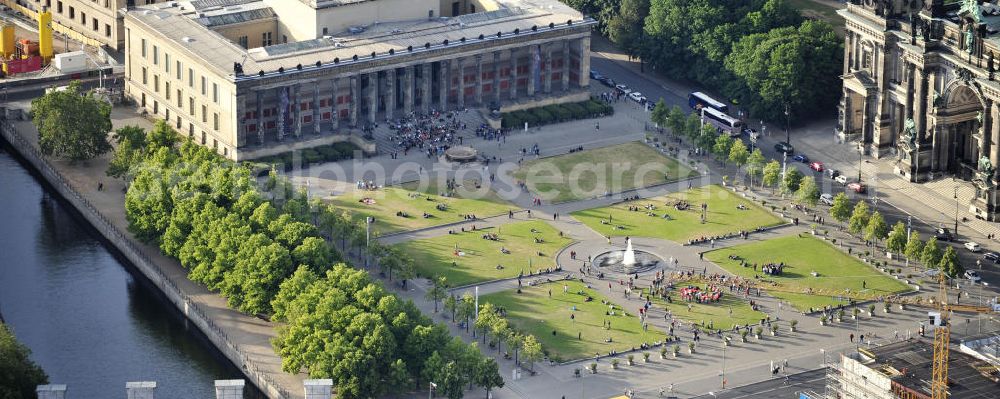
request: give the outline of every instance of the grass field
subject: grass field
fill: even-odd
[[[776,283],[776,287],[762,286],[770,295],[787,301],[800,310],[838,304],[837,296],[859,299],[863,299],[902,292],[910,289],[905,283],[885,275],[839,250],[828,242],[809,236],[791,235],[774,239],[710,251],[705,254],[705,258],[721,266],[731,273],[750,278],[757,274],[752,267],[741,267],[738,260],[729,259],[729,255],[739,256],[749,264],[786,263],[782,276],[761,275]],[[817,272],[819,277],[812,277],[811,272]]]
[[[481,296],[481,302],[488,302],[507,310],[507,319],[520,330],[536,336],[552,360],[563,361],[592,357],[597,353],[605,355],[614,350],[621,352],[639,346],[644,342],[651,343],[665,340],[665,333],[652,328],[644,332],[637,316],[633,314],[623,315],[620,307],[615,305],[615,316],[606,315],[610,307],[601,303],[606,298],[578,281],[561,281],[531,287],[525,286],[520,295],[513,291],[507,291]],[[604,328],[604,321],[611,321],[611,330]],[[563,284],[568,285],[568,293],[563,292]],[[636,355],[636,361],[641,361],[641,353]],[[591,296],[594,300],[586,302],[587,296]],[[569,318],[571,314],[575,315],[574,319]],[[605,342],[610,337],[612,342]]]
[[[559,237],[559,231],[543,221],[537,220],[507,224],[494,228],[479,229],[425,239],[411,241],[398,244],[405,252],[413,258],[417,273],[424,276],[432,276],[439,275],[447,277],[449,285],[456,286],[499,279],[515,277],[522,272],[526,275],[532,270],[555,267],[555,257],[559,250],[571,243],[571,239]],[[499,237],[498,241],[483,239],[482,235],[495,232]],[[456,245],[462,256],[455,255]],[[509,254],[502,253],[501,248],[508,250]],[[537,237],[543,243],[535,243]],[[502,265],[504,269],[498,269],[496,265]]]
[[[619,145],[593,149],[574,153],[543,158],[524,162],[513,174],[514,178],[526,182],[529,188],[535,195],[552,202],[561,202],[603,196],[607,192],[614,193],[674,181],[688,177],[693,171],[675,160],[661,154],[656,150],[640,142],[632,142]]]
[[[661,238],[678,242],[684,242],[697,237],[718,235],[780,224],[782,220],[768,211],[741,197],[719,186],[711,185],[664,196],[623,203],[611,206],[574,212],[572,216],[604,236],[633,236]],[[680,211],[666,204],[675,204],[679,200],[684,200],[692,204],[688,210]],[[707,223],[701,223],[700,203],[707,203]],[[643,207],[651,203],[656,209],[648,211]],[[638,206],[641,211],[629,211],[628,206]],[[747,210],[736,209],[739,204],[747,206]],[[665,211],[671,219],[662,218]],[[610,214],[611,221],[607,224],[601,223],[608,220]],[[646,212],[651,212],[654,216],[649,216]]]
[[[332,204],[350,211],[358,220],[368,216],[376,217],[374,227],[378,232],[386,233],[411,230],[462,221],[467,214],[473,214],[481,218],[503,214],[516,207],[487,200],[453,198],[430,194],[420,193],[396,187],[387,187],[376,191],[354,190],[327,200]],[[365,197],[375,200],[371,205],[361,202]],[[435,207],[442,203],[447,210],[440,210]],[[397,216],[396,212],[405,212],[408,216]],[[433,216],[428,218],[422,217],[425,212]]]
[[[669,293],[673,302],[669,302],[657,296],[651,298],[656,308],[665,308],[671,311],[674,318],[683,320],[687,322],[717,329],[731,329],[734,325],[741,325],[757,323],[767,316],[763,313],[752,309],[749,303],[729,292],[727,287],[723,287],[723,295],[721,300],[717,302],[704,304],[695,302],[686,302],[681,299],[679,292],[680,288],[692,285],[705,290],[706,284],[693,281],[683,281],[675,283],[675,289]],[[688,311],[688,304],[692,306]]]
[[[511,205],[510,202],[503,199],[492,190],[482,187],[477,190],[476,185],[479,179],[465,179],[458,188],[452,191],[453,197],[464,199],[482,200],[504,205]],[[399,188],[411,191],[440,196],[448,192],[447,186],[438,185],[437,182],[432,182],[421,188],[419,180],[400,184]]]

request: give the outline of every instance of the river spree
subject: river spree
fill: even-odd
[[[213,379],[244,378],[238,369],[218,354],[214,347],[145,281],[139,279],[98,238],[97,233],[90,230],[12,156],[10,148],[3,144],[0,148],[0,313],[19,339],[32,350],[32,358],[50,375],[50,383],[68,384],[67,398],[112,398],[125,396],[125,383],[129,381],[157,381],[157,398],[214,398]],[[246,393],[248,397],[260,395],[255,391]]]

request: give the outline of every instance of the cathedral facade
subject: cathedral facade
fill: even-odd
[[[859,151],[875,157],[896,159],[895,172],[913,182],[923,182],[947,176],[966,181],[976,187],[976,196],[968,208],[976,217],[992,221],[1000,220],[1000,200],[996,190],[998,179],[994,169],[1000,159],[1000,84],[995,75],[1000,54],[1000,6],[975,0],[948,1],[937,0],[849,0],[847,8],[839,12],[846,20],[843,90],[836,133],[844,140],[859,142]]]

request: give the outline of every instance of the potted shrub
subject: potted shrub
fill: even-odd
[[[794,320],[791,320],[789,324],[790,328],[790,332],[796,332],[796,328],[798,321],[793,319]]]
[[[826,315],[822,315],[820,319],[820,324],[821,326],[825,326],[827,323],[828,319]]]
[[[575,368],[574,371],[574,377],[575,377],[579,378],[581,375],[581,370],[579,368]]]
[[[635,365],[634,364],[634,356],[633,354],[629,354],[628,356],[627,354],[627,362],[629,366]]]
[[[856,320],[857,319],[860,312],[860,310],[856,307],[855,306],[852,310],[852,318]]]
[[[680,350],[680,346],[675,344],[675,345],[672,346],[672,354],[674,358],[677,358],[679,356]]]
[[[901,311],[905,310],[905,305],[903,303],[899,303],[898,305],[898,309]]]
[[[742,343],[746,343],[747,341],[747,337],[749,332],[747,329],[743,329],[740,333]]]
[[[883,305],[883,310],[886,314],[890,313],[891,308],[891,304],[888,302],[884,302]]]
[[[875,306],[874,304],[870,304],[868,307],[868,313],[869,317],[873,317],[874,315]]]
[[[817,234],[817,230],[816,230],[818,226],[816,223],[812,223],[810,226],[810,231],[812,235],[816,235]]]
[[[689,354],[694,354],[695,352],[695,346],[696,346],[694,342],[689,342],[688,346],[689,352]]]
[[[612,364],[612,369],[618,369],[619,361],[618,359],[612,359],[611,366]]]
[[[596,374],[597,372],[597,364],[596,362],[592,362],[589,366],[589,369],[592,374]]]
[[[667,359],[667,350],[666,346],[664,346],[660,348],[660,356],[663,360]]]
[[[730,346],[731,344],[731,337],[727,336],[726,335],[723,339],[723,344],[726,346]]]
[[[643,354],[643,359],[645,363],[647,363],[649,362],[650,354],[651,353],[645,352]]]
[[[762,335],[763,329],[759,326],[754,328],[754,335],[757,340],[760,340]]]
[[[843,321],[844,313],[843,309],[839,309],[836,316],[837,320],[837,322],[841,322]]]
[[[775,324],[772,324],[771,329],[770,327],[772,337],[773,336],[776,336],[778,330],[778,326],[775,322]]]

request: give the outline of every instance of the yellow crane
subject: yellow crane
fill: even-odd
[[[991,313],[994,308],[983,306],[959,305],[947,305],[947,282],[943,272],[939,273],[940,295],[937,307],[941,314],[940,325],[935,329],[932,368],[932,376],[931,393],[932,399],[946,399],[948,395],[948,369],[950,334],[950,324],[948,320],[951,312],[955,311],[981,313]]]

